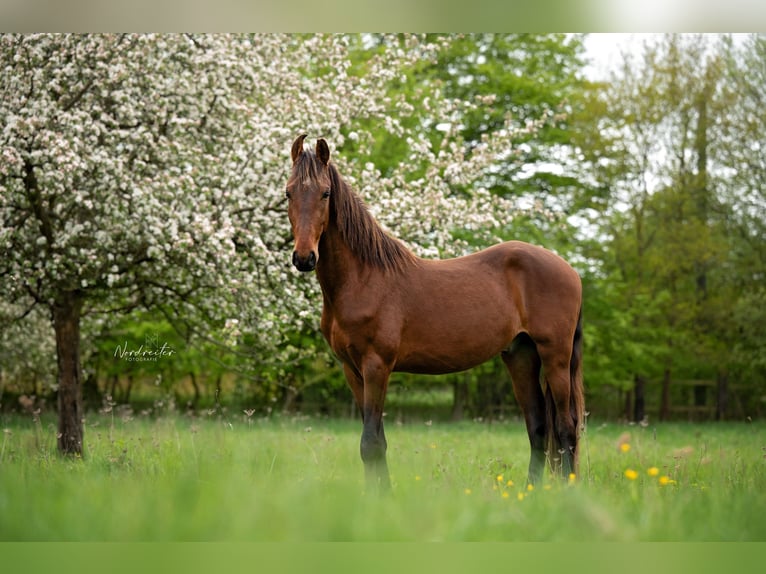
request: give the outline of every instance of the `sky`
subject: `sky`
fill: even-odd
[[[623,52],[639,52],[644,42],[649,41],[659,36],[659,34],[647,33],[596,33],[588,34],[585,40],[586,56],[592,63],[586,67],[585,72],[587,78],[593,81],[607,79],[609,71],[619,65]]]
[[[585,41],[586,57],[591,60],[591,64],[586,67],[585,72],[587,78],[594,81],[607,79],[609,72],[619,65],[622,59],[622,54],[626,52],[640,55],[644,43],[653,41],[659,38],[662,34],[654,33],[593,33],[587,35]],[[746,33],[732,33],[735,45],[743,41],[749,35]]]

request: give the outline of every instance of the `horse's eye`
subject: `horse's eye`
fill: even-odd
[[[291,193],[288,191],[286,191],[285,196],[289,201],[291,198]]]
[[[328,199],[330,196],[330,190],[325,190],[322,195],[322,199]]]

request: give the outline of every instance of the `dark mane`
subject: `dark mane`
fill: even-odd
[[[407,264],[415,262],[417,258],[403,243],[389,235],[371,215],[361,197],[345,182],[333,163],[329,162],[328,167],[331,187],[330,204],[330,216],[334,220],[341,237],[348,247],[364,264],[388,271],[401,271]],[[296,161],[293,168],[293,178],[317,180],[320,176],[319,163],[314,152],[304,151]]]

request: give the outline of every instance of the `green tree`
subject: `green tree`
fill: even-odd
[[[251,372],[262,369],[274,378],[292,360],[304,360],[314,349],[297,348],[305,333],[317,334],[319,294],[316,282],[292,273],[287,252],[289,229],[283,204],[291,141],[302,132],[325,137],[334,146],[357,141],[361,155],[372,138],[370,125],[405,142],[406,157],[382,176],[373,156],[344,164],[346,154],[333,153],[348,179],[362,186],[371,203],[383,206],[381,219],[421,253],[459,253],[467,244],[451,235],[458,221],[469,221],[483,238],[494,236],[492,224],[508,212],[508,202],[480,190],[470,196],[450,194],[452,183],[469,186],[485,173],[518,134],[511,130],[496,130],[467,158],[458,135],[446,132],[435,150],[421,125],[445,123],[453,109],[466,107],[430,90],[430,113],[422,117],[406,97],[389,97],[392,88],[417,65],[430,63],[441,48],[413,35],[381,38],[381,47],[355,71],[350,55],[353,46],[367,37],[340,35],[0,35],[0,115],[4,122],[0,135],[0,287],[2,322],[28,319],[38,312],[52,319],[58,370],[60,452],[79,456],[83,448],[82,401],[84,332],[99,332],[98,318],[138,310],[159,311],[190,345],[239,330]]]
[[[766,132],[766,36],[752,34],[739,48],[730,41],[725,44],[725,81],[733,104],[729,106],[720,136],[711,142],[720,163],[723,174],[722,197],[729,209],[725,214],[730,244],[727,271],[729,281],[732,287],[734,308],[732,316],[727,318],[727,338],[731,350],[730,363],[732,380],[750,385],[749,394],[755,404],[762,404],[762,397],[766,396],[766,336],[764,316],[766,305],[766,241],[766,146],[763,139]]]
[[[596,186],[608,192],[592,219],[599,232],[589,254],[597,264],[592,279],[597,286],[590,314],[591,330],[626,333],[610,351],[621,358],[620,379],[613,382],[623,389],[633,387],[633,399],[641,403],[645,380],[664,380],[662,405],[666,408],[673,379],[725,379],[731,366],[731,317],[743,290],[734,255],[747,249],[739,238],[729,233],[732,215],[743,212],[742,191],[732,188],[731,161],[722,151],[721,142],[729,142],[744,158],[759,147],[752,141],[736,141],[725,134],[738,122],[732,120],[742,109],[726,77],[725,61],[740,58],[726,38],[671,35],[647,46],[639,59],[628,58],[590,106],[595,119],[586,153],[592,167]],[[642,418],[643,410],[636,409],[628,415]],[[737,172],[750,183],[752,175]],[[597,342],[607,337],[595,335]]]
[[[517,161],[502,163],[487,176],[491,178],[491,190],[498,194],[529,195],[548,204],[560,199],[576,181],[563,169],[562,152],[571,143],[572,135],[571,117],[581,104],[583,91],[587,83],[583,76],[584,58],[583,36],[579,35],[553,34],[491,34],[461,35],[453,38],[430,72],[434,79],[442,82],[446,96],[477,103],[456,120],[468,150],[480,144],[485,132],[503,128],[509,120],[520,129],[539,122],[541,128],[515,142],[514,151]]]
[[[448,137],[455,138],[459,146],[455,153],[468,158],[480,151],[492,132],[514,130],[516,135],[511,146],[500,150],[500,157],[469,184],[440,172],[449,182],[448,194],[473,197],[479,187],[507,199],[514,206],[495,222],[489,236],[466,221],[456,223],[449,233],[470,251],[487,247],[491,243],[506,239],[520,239],[534,242],[566,253],[570,251],[571,231],[563,215],[572,214],[581,206],[576,200],[585,186],[579,181],[583,174],[574,168],[572,150],[574,128],[571,118],[582,104],[585,87],[583,37],[579,35],[551,34],[450,34],[430,36],[432,40],[443,45],[434,61],[422,60],[390,85],[391,98],[403,98],[414,110],[409,128],[439,156]],[[498,363],[475,369],[470,373],[436,379],[454,385],[455,415],[490,416],[513,401],[511,388],[504,367]],[[382,129],[372,130],[375,140],[364,144],[347,141],[342,151],[361,158],[374,157],[382,174],[386,175],[407,158],[409,142]],[[359,42],[356,59],[358,70],[363,70],[369,54],[384,49],[385,41],[373,36]],[[435,114],[435,94],[441,94],[453,103],[447,114]],[[412,171],[412,176],[427,178],[431,167],[426,160]],[[441,257],[455,254],[441,251]]]

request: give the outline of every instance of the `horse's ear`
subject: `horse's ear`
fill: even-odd
[[[307,136],[307,134],[302,134],[296,138],[292,145],[291,153],[293,164],[295,163],[303,151],[303,142]]]
[[[325,166],[329,163],[330,156],[330,152],[329,147],[326,141],[322,138],[317,140],[316,149],[316,154],[317,156]]]

